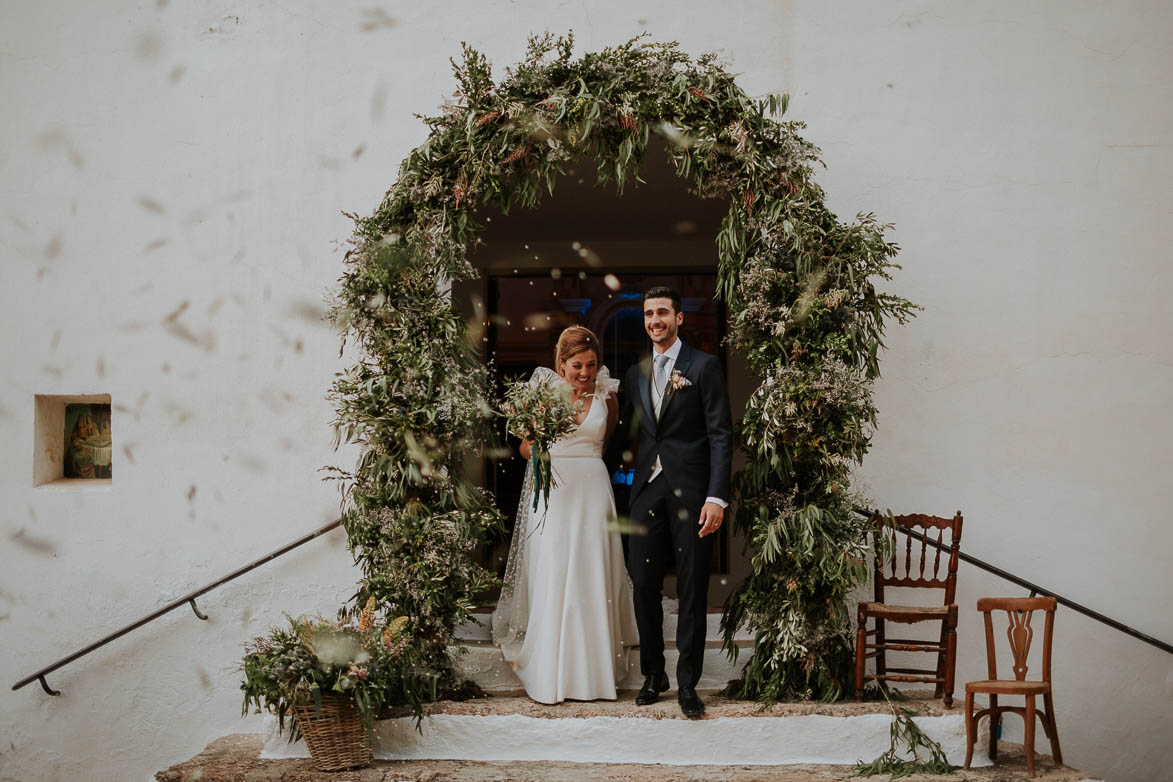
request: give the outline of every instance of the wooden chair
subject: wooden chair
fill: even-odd
[[[956,653],[957,607],[955,603],[956,579],[963,519],[959,510],[952,519],[918,514],[895,516],[888,520],[877,513],[874,537],[876,553],[873,570],[875,601],[861,603],[858,608],[855,681],[857,701],[863,698],[865,680],[933,683],[935,697],[943,697],[946,707],[952,707]],[[929,606],[896,605],[887,603],[885,590],[890,587],[943,589],[943,600],[939,605]],[[941,629],[938,641],[888,638],[885,622],[908,624],[924,622],[941,622]],[[888,650],[904,652],[926,652],[937,655],[935,668],[888,668],[886,656]],[[919,566],[914,568],[913,535],[905,536],[904,546],[897,539],[896,527],[921,533],[919,543]],[[929,541],[935,538],[937,545],[932,556],[932,570],[926,575]],[[868,658],[875,658],[875,674],[865,674],[865,665]],[[941,571],[943,545],[948,552],[945,574]],[[904,549],[904,569],[899,568],[897,552]],[[867,629],[868,618],[875,619],[875,629]],[[944,541],[945,531],[949,531],[949,541]]]
[[[1051,685],[1051,655],[1054,618],[1057,602],[1053,596],[1028,598],[983,598],[978,600],[977,609],[984,614],[988,680],[966,683],[965,700],[967,745],[965,768],[970,768],[978,721],[984,716],[990,715],[989,757],[994,760],[997,754],[997,742],[1002,712],[1015,712],[1024,718],[1024,741],[1028,772],[1034,777],[1034,735],[1036,714],[1040,718],[1050,743],[1055,764],[1062,765],[1062,756],[1056,728]],[[992,611],[1005,610],[1009,619],[1007,633],[1013,657],[1013,680],[997,679]],[[1027,680],[1027,659],[1034,633],[1030,623],[1035,612],[1041,610],[1046,613],[1043,640],[1041,680]],[[1025,707],[999,706],[998,694],[1025,696]],[[974,713],[974,696],[977,692],[989,695],[989,707]],[[1043,697],[1044,711],[1036,711],[1035,699],[1039,695]]]

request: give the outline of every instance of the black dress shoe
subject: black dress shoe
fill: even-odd
[[[658,701],[660,693],[668,690],[670,685],[668,677],[664,672],[646,676],[644,682],[637,695],[635,701],[637,705],[649,705]]]
[[[705,708],[703,701],[700,699],[693,687],[681,687],[678,691],[678,700],[682,713],[689,718],[698,718],[703,715]]]

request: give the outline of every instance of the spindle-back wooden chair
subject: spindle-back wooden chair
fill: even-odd
[[[1009,712],[1018,713],[1024,719],[1024,746],[1029,774],[1034,777],[1034,744],[1035,718],[1037,714],[1050,741],[1054,762],[1062,766],[1062,758],[1055,720],[1051,680],[1051,655],[1053,628],[1057,602],[1054,597],[1027,598],[983,598],[978,600],[976,609],[984,614],[988,679],[966,683],[965,700],[967,745],[965,768],[970,768],[978,721],[984,716],[990,716],[989,757],[995,761],[997,756],[997,741],[1002,713]],[[1005,611],[1008,618],[1007,632],[1013,660],[1013,679],[998,679],[992,616],[993,611]],[[1034,634],[1031,622],[1035,611],[1045,611],[1041,665],[1041,680],[1027,680],[1027,660]],[[1025,696],[1025,707],[999,706],[998,694]],[[989,707],[974,713],[974,697],[976,693],[988,693]],[[1036,711],[1035,697],[1043,697],[1044,710]]]
[[[955,603],[956,579],[963,519],[958,510],[952,519],[920,514],[885,517],[877,513],[873,535],[875,554],[873,572],[875,600],[859,604],[855,672],[856,700],[862,700],[866,680],[874,680],[882,686],[888,681],[933,683],[935,697],[942,698],[947,707],[952,707],[956,653],[957,607]],[[924,622],[941,622],[941,629],[938,641],[888,638],[885,622],[908,624]],[[887,603],[886,588],[941,589],[943,601],[936,605],[900,605]],[[892,668],[887,665],[886,651],[931,653],[937,655],[935,668]],[[865,672],[866,660],[875,659],[875,674]],[[915,534],[898,536],[897,527]],[[868,619],[875,619],[875,628],[867,629]],[[898,554],[904,552],[902,568]]]

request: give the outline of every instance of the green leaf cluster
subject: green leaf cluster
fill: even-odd
[[[857,762],[853,775],[862,777],[886,774],[892,779],[908,777],[919,774],[941,775],[954,773],[959,767],[950,764],[941,745],[923,732],[913,719],[917,715],[912,709],[894,707],[889,699],[894,718],[890,728],[890,748],[869,763]]]

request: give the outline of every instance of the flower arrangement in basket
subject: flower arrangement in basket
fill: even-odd
[[[569,396],[571,387],[551,370],[537,371],[529,381],[516,381],[508,384],[501,410],[506,420],[509,433],[532,443],[531,462],[533,481],[533,511],[537,511],[540,499],[544,499],[548,507],[550,492],[554,485],[549,448],[553,443],[578,429],[577,417],[582,411],[583,401],[571,402]]]
[[[294,716],[288,729],[291,742],[302,735],[319,770],[332,771],[363,766],[372,760],[371,734],[375,718],[386,707],[409,702],[418,721],[422,716],[422,696],[430,686],[434,701],[435,677],[411,658],[406,616],[390,620],[377,617],[375,598],[371,595],[360,614],[335,620],[287,616],[289,627],[278,627],[248,643],[240,668],[244,677],[241,686],[244,696],[242,714],[247,714],[250,706],[277,714],[280,732],[285,732],[287,714]]]

